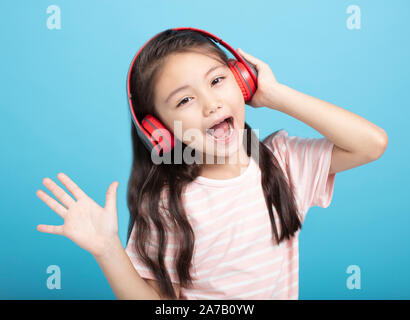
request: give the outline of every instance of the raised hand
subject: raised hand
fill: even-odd
[[[241,56],[255,67],[258,73],[258,79],[257,81],[258,85],[257,90],[251,100],[247,104],[255,108],[266,106],[269,107],[273,107],[276,103],[276,95],[277,87],[279,83],[276,78],[268,64],[261,60],[238,48],[237,51]]]
[[[70,239],[82,248],[88,251],[95,256],[102,255],[112,244],[118,237],[118,223],[116,202],[118,182],[113,182],[109,187],[106,196],[106,201],[104,209],[86,194],[65,174],[59,173],[57,177],[76,199],[74,199],[52,180],[49,178],[44,178],[43,183],[56,197],[62,203],[60,203],[41,190],[36,191],[36,195],[54,211],[64,219],[64,225],[45,225],[41,224],[37,226],[37,231],[54,234],[62,235]]]

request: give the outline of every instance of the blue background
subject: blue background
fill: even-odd
[[[92,255],[65,237],[38,232],[35,227],[39,224],[59,225],[64,221],[34,194],[39,188],[51,194],[41,182],[47,176],[56,181],[58,172],[64,172],[98,203],[103,206],[107,189],[111,182],[119,180],[118,198],[119,232],[124,247],[129,214],[126,204],[126,189],[131,163],[130,119],[126,97],[125,82],[129,64],[137,51],[150,37],[166,28],[188,26],[203,29],[219,36],[235,48],[239,47],[269,64],[279,82],[358,114],[384,129],[390,138],[388,148],[380,159],[366,165],[336,174],[334,194],[331,205],[326,209],[314,207],[309,210],[300,238],[300,299],[408,299],[410,295],[410,277],[409,234],[410,212],[407,202],[409,173],[409,74],[410,2],[403,1],[323,1],[175,1],[13,1],[0,1],[0,19],[1,61],[0,65],[1,145],[0,188],[2,221],[0,225],[0,299],[116,299],[102,271]],[[260,138],[283,127],[291,136],[322,137],[313,128],[285,114],[265,108],[256,109],[246,106],[246,121],[260,130]],[[361,30],[350,30],[346,27],[347,7],[354,4],[361,8]],[[61,10],[61,30],[49,30],[46,25],[48,5],[58,5]],[[58,265],[61,270],[61,290],[49,290],[46,285],[48,265]],[[361,270],[361,290],[349,290],[346,285],[348,265],[358,265]]]

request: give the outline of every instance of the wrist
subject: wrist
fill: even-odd
[[[283,96],[285,95],[286,85],[279,83],[275,83],[271,85],[268,95],[267,99],[268,99],[267,107],[275,110],[279,110],[280,111],[283,104],[282,102],[283,100]]]
[[[104,243],[103,248],[98,252],[93,254],[94,258],[98,261],[103,261],[111,258],[116,255],[115,254],[124,249],[122,246],[122,244],[118,235],[114,235],[111,239],[107,239]]]

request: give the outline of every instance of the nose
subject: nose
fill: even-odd
[[[209,98],[211,99],[206,99],[203,109],[204,116],[207,117],[211,115],[213,113],[218,112],[219,111],[217,110],[222,108],[222,104],[219,100],[214,98]]]

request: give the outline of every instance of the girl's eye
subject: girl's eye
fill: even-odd
[[[212,85],[213,85],[220,83],[223,79],[227,78],[225,76],[221,76],[221,77],[216,78],[212,81]],[[177,104],[177,108],[178,107],[187,103],[188,102],[190,101],[188,100],[189,101],[186,100],[193,97],[187,97],[183,99]],[[220,80],[215,83],[216,79],[217,81],[219,78]]]
[[[222,79],[216,83],[219,83],[224,79],[226,78],[223,76],[221,77],[219,77],[213,80],[212,83],[213,85],[215,82],[215,80]]]
[[[179,106],[184,104],[188,102],[189,101],[185,100],[192,97],[187,97],[183,99],[177,104],[177,107],[179,107]]]

